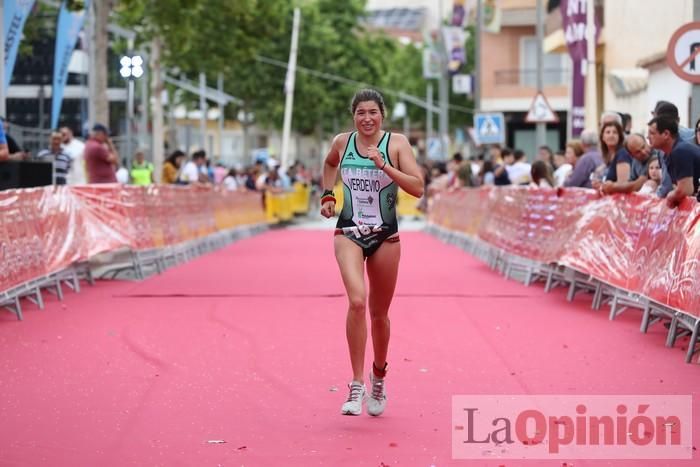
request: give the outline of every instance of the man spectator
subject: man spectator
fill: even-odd
[[[598,146],[598,133],[591,130],[585,130],[581,135],[581,144],[584,150],[583,154],[577,161],[573,170],[565,182],[564,186],[569,187],[580,187],[591,188],[591,176],[599,166],[603,164],[602,158]]]
[[[624,146],[629,153],[633,160],[631,165],[630,178],[628,181],[617,180],[617,182],[607,181],[602,184],[601,190],[604,194],[621,193],[629,193],[639,191],[648,180],[649,165],[656,156],[662,161],[662,154],[657,150],[650,147],[643,135],[635,133],[629,136],[625,141]],[[661,183],[657,190],[657,196],[664,198],[672,189],[672,183],[667,171],[662,168],[662,178]]]
[[[697,195],[700,184],[700,148],[690,143],[681,141],[678,131],[678,124],[676,120],[667,116],[662,115],[654,118],[648,123],[648,136],[650,145],[664,153],[663,161],[673,184],[677,187],[669,193],[666,199],[668,207],[677,207],[686,196]]]
[[[117,181],[115,173],[118,162],[118,153],[109,137],[109,131],[106,126],[98,123],[93,126],[91,136],[85,144],[84,155],[88,179],[88,183],[116,183]]]
[[[135,157],[130,172],[131,183],[135,185],[145,186],[154,183],[154,168],[153,164],[145,160],[145,154],[143,150],[139,150],[135,153]]]
[[[204,150],[198,150],[192,154],[192,160],[188,161],[183,168],[180,177],[180,181],[184,183],[208,183],[209,179],[208,175],[202,168],[206,168],[206,154]]]
[[[60,133],[62,137],[63,150],[71,157],[72,163],[72,167],[68,179],[68,183],[72,185],[88,183],[85,172],[85,165],[83,157],[85,145],[86,144],[74,137],[73,131],[68,127],[65,126],[60,129]]]
[[[510,180],[513,185],[525,185],[529,184],[531,177],[531,165],[525,161],[525,154],[521,149],[516,149],[506,160],[507,165],[506,168]]]
[[[656,105],[652,113],[653,117],[665,116],[676,121],[678,128],[678,133],[682,141],[686,142],[690,142],[694,140],[695,134],[694,130],[681,125],[680,124],[680,118],[677,106],[670,102],[661,100],[656,103]]]
[[[600,125],[601,129],[606,123],[615,122],[622,126],[623,126],[623,120],[619,112],[612,111],[604,111],[600,117]]]
[[[53,167],[53,183],[56,185],[63,185],[67,184],[67,178],[71,168],[71,157],[61,148],[62,138],[61,134],[57,132],[53,132],[50,136],[50,143],[49,148],[41,151],[36,155],[36,160],[51,162]]]

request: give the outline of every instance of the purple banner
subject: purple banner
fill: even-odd
[[[587,41],[586,37],[588,0],[561,0],[560,7],[563,28],[567,45],[572,61],[572,108],[571,113],[572,137],[579,137],[584,128],[585,122],[585,79],[583,73],[583,69],[586,64],[587,56]],[[596,40],[600,29],[596,18]]]
[[[572,95],[571,118],[571,133],[573,138],[578,138],[585,128],[585,80],[582,69],[583,61],[579,60],[573,60],[572,65]]]

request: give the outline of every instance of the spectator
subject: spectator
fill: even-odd
[[[224,178],[228,176],[230,170],[225,167],[221,162],[217,162],[213,169],[213,180],[215,184],[219,184],[223,183]]]
[[[250,191],[257,191],[257,184],[256,182],[263,170],[263,161],[256,161],[254,166],[248,169],[247,176],[245,184],[246,188]]]
[[[192,160],[188,161],[183,168],[180,175],[180,181],[184,183],[209,183],[209,178],[206,169],[206,154],[204,150],[198,150],[192,154]]]
[[[551,168],[554,167],[553,152],[551,148],[546,145],[542,145],[538,149],[536,160],[542,160],[549,164]]]
[[[9,159],[9,153],[7,141],[4,130],[3,125],[0,125],[0,161],[4,161]]]
[[[686,196],[692,196],[697,194],[700,183],[700,147],[680,140],[678,129],[678,124],[675,119],[662,115],[654,118],[648,124],[648,135],[650,146],[664,152],[663,163],[667,170],[672,182],[676,187],[666,198],[668,207],[677,207]]]
[[[601,155],[606,167],[605,176],[605,180],[615,182],[620,181],[626,183],[629,179],[632,161],[629,154],[623,146],[624,140],[624,132],[620,124],[613,122],[608,122],[601,127],[600,136],[600,141]],[[599,188],[594,186],[593,188]]]
[[[700,131],[700,119],[698,119],[695,124],[694,131],[694,137],[692,141],[697,145],[700,146],[700,141],[699,137]]]
[[[481,185],[495,185],[494,165],[491,159],[485,159],[480,172],[479,177],[481,181]]]
[[[526,162],[525,154],[522,150],[516,149],[512,154],[512,164],[506,167],[509,179],[513,185],[527,185],[530,181],[531,165]]]
[[[656,105],[652,113],[653,117],[665,116],[676,121],[678,127],[678,131],[681,141],[688,142],[692,142],[695,137],[695,130],[680,125],[680,118],[677,106],[670,102],[661,100],[656,103]]]
[[[139,150],[135,153],[130,172],[130,178],[133,185],[144,186],[155,183],[154,176],[154,167],[152,163],[145,160],[145,154],[143,150]]]
[[[175,150],[166,160],[163,166],[161,180],[165,184],[174,184],[178,182],[179,174],[180,169],[185,158],[186,157],[184,152],[180,150]]]
[[[471,171],[473,175],[473,180],[476,182],[479,174],[481,170],[481,166],[483,165],[483,160],[484,158],[482,154],[478,156],[472,156],[470,159]],[[478,183],[474,183],[475,187]]]
[[[493,164],[494,184],[500,186],[510,185],[511,183],[506,169],[507,165],[505,161],[506,159],[510,159],[512,152],[509,148],[501,148],[498,144],[491,147],[490,155],[491,153],[491,160]]]
[[[573,139],[566,144],[565,153],[566,162],[571,165],[572,169],[576,166],[578,159],[583,155],[584,149],[580,139]]]
[[[228,174],[223,178],[222,183],[228,191],[237,191],[240,187],[237,176],[237,171],[233,168],[228,171]]]
[[[68,127],[64,126],[60,130],[64,152],[68,154],[71,158],[71,170],[68,179],[68,183],[72,185],[87,183],[84,158],[83,159],[85,144],[74,136],[73,131]]]
[[[15,140],[9,133],[9,123],[3,118],[5,117],[0,117],[0,121],[2,124],[5,136],[7,143],[9,156],[7,157],[12,160],[20,160],[27,159],[29,156],[18,144]]]
[[[657,193],[660,187],[662,178],[662,171],[661,167],[660,156],[655,154],[650,157],[650,161],[648,165],[648,171],[646,175],[647,180],[644,183],[638,193],[651,195]]]
[[[468,161],[464,161],[456,168],[456,177],[454,187],[472,187],[474,186],[472,170],[471,169],[471,163]]]
[[[658,150],[652,149],[647,143],[643,135],[634,133],[630,135],[625,142],[625,147],[632,158],[631,171],[629,181],[621,181],[615,182],[607,181],[603,183],[601,190],[604,194],[621,193],[628,193],[638,191],[648,180],[649,164],[656,158],[658,159],[661,155]],[[660,197],[665,197],[672,188],[672,183],[667,173],[663,173],[663,182],[659,183],[657,194]]]
[[[51,162],[53,167],[53,183],[56,185],[63,185],[67,184],[67,180],[71,167],[72,158],[61,148],[62,139],[62,135],[56,131],[50,134],[50,143],[49,148],[41,151],[36,155],[36,160]]]
[[[452,160],[447,164],[448,172],[449,176],[448,187],[452,188],[458,185],[457,178],[457,173],[459,169],[464,162],[464,158],[460,152],[456,152],[458,153],[453,154]]]
[[[279,174],[280,165],[276,164],[271,168],[265,176],[261,189],[261,191],[265,191],[273,193],[280,193],[284,191],[283,182]]]
[[[623,120],[619,112],[611,111],[604,111],[600,117],[600,126],[601,128],[605,125],[609,123],[616,123],[622,127]]]
[[[540,159],[533,163],[531,169],[531,178],[530,187],[547,188],[553,188],[555,185],[550,166],[546,161]]]
[[[555,186],[559,187],[563,186],[566,179],[573,169],[573,166],[567,162],[567,157],[565,151],[558,151],[554,154],[553,159],[555,170],[553,175],[555,182]]]
[[[602,165],[602,159],[600,153],[597,149],[598,143],[597,133],[591,130],[585,130],[581,135],[581,143],[584,152],[576,162],[573,170],[565,183],[565,187],[582,187],[591,188],[591,176],[595,171],[598,166]]]
[[[88,179],[88,183],[113,183],[117,182],[115,172],[115,168],[118,163],[118,153],[109,137],[109,131],[106,126],[98,123],[93,126],[91,136],[85,144],[84,155]]]

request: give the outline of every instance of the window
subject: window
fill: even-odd
[[[538,43],[536,37],[522,37],[520,45],[520,85],[527,86],[536,87],[537,83],[537,55]],[[568,54],[549,54],[545,53],[543,63],[543,85],[547,86],[562,85],[567,83],[569,77],[570,65],[570,59]]]

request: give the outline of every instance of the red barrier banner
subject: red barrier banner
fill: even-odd
[[[52,186],[30,189],[0,191],[0,292],[90,258],[98,254],[123,248],[142,250],[165,247],[211,234],[217,231],[266,222],[259,193],[231,192],[221,187],[153,185],[147,187],[106,184],[78,186]]]
[[[664,200],[640,194],[618,195],[601,197],[590,189],[549,189],[509,187],[496,188],[464,189],[441,193],[433,201],[429,217],[430,223],[475,236],[492,245],[519,256],[545,263],[558,263],[585,273],[614,286],[646,296],[658,302],[700,316],[700,300],[698,292],[700,284],[700,205],[690,197],[677,209],[668,209]]]

